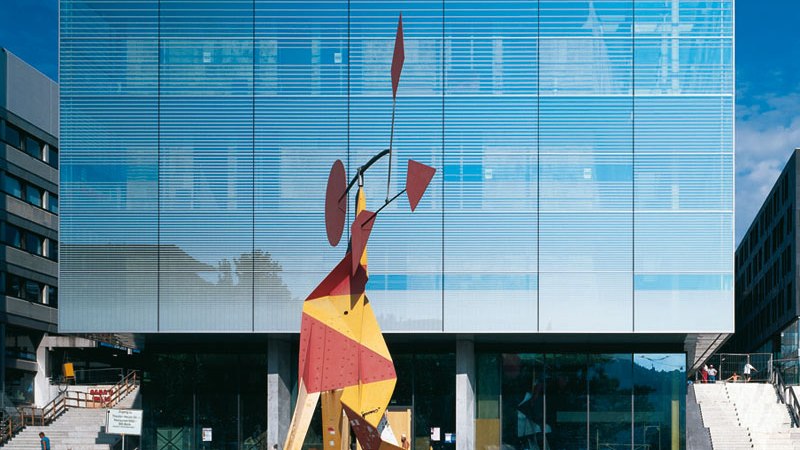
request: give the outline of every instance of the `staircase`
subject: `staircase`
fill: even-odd
[[[111,450],[120,439],[119,435],[109,435],[105,433],[106,414],[109,408],[122,409],[132,408],[139,390],[136,372],[131,372],[124,380],[107,391],[113,393],[109,397],[95,395],[91,393],[76,391],[68,391],[60,394],[43,409],[20,409],[20,417],[2,422],[3,435],[2,449],[41,450],[39,433],[43,432],[49,437],[52,450]]]
[[[715,384],[695,384],[694,388],[704,425],[709,429],[713,449],[720,450],[757,449],[762,450],[800,450],[800,429],[792,428],[790,415],[785,405],[779,401],[773,384],[753,383],[717,383]]]
[[[107,408],[71,408],[61,415],[57,420],[46,426],[28,426],[19,434],[4,446],[3,449],[16,450],[41,450],[38,432],[43,432],[50,438],[52,450],[111,450],[120,439],[119,435],[109,435],[105,433],[105,425]],[[114,407],[122,409],[131,407],[138,392],[138,387]]]

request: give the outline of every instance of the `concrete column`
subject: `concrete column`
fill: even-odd
[[[36,352],[37,372],[34,379],[34,401],[37,406],[42,407],[46,405],[51,399],[51,392],[48,373],[48,357],[47,340],[45,335],[37,348]]]
[[[268,448],[271,450],[276,443],[281,450],[287,435],[291,417],[291,364],[291,348],[288,341],[276,338],[269,338],[268,342],[267,381],[267,436]]]
[[[473,339],[459,339],[456,344],[456,450],[473,450],[475,443],[475,423],[476,411],[475,394],[476,382],[475,377],[476,373],[474,345]]]

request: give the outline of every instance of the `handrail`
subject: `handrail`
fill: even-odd
[[[24,427],[24,421],[22,413],[18,410],[19,417],[9,416],[0,421],[0,445],[4,444],[7,442]]]
[[[772,383],[777,389],[781,401],[788,407],[794,427],[800,427],[800,402],[795,394],[794,389],[790,387],[787,389],[779,370],[774,370],[772,373]],[[787,398],[786,391],[788,390],[790,398]]]
[[[0,444],[7,442],[24,427],[28,425],[48,425],[57,419],[62,414],[71,407],[80,408],[109,408],[114,406],[139,385],[138,371],[132,370],[119,382],[110,389],[109,397],[100,396],[100,401],[96,400],[97,396],[88,392],[66,390],[60,393],[42,408],[26,406],[17,409],[19,413],[19,421],[10,416],[0,422]]]

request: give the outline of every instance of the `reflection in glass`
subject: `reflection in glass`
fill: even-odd
[[[412,444],[413,450],[428,450],[432,447],[436,450],[443,450],[443,441],[446,433],[455,433],[455,355],[451,353],[445,354],[418,354],[414,355],[415,374],[414,379],[414,401],[413,422],[414,433]],[[433,426],[440,428],[442,441],[434,442],[430,440],[430,430]]]
[[[545,434],[549,439],[552,426],[544,425],[545,380],[544,365],[544,355],[528,354],[502,354],[502,361],[503,376],[502,381],[503,416],[502,435],[502,444],[517,449],[526,449],[544,448]]]
[[[605,355],[589,355],[589,420],[590,428],[589,433],[590,447],[599,449],[606,448],[627,448],[631,441],[632,401],[632,354],[613,354]]]
[[[548,354],[545,360],[546,364],[545,369],[546,376],[545,387],[546,396],[545,405],[545,424],[546,442],[551,450],[579,450],[587,448],[587,423],[586,419],[587,401],[586,354]]]
[[[685,448],[685,408],[686,386],[685,373],[686,359],[684,354],[633,354],[634,408],[634,444],[647,446],[653,450],[677,448]]]

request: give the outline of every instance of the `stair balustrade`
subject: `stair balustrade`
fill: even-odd
[[[0,446],[10,440],[26,426],[31,425],[48,425],[57,419],[62,414],[70,408],[110,408],[116,405],[125,397],[139,386],[139,379],[138,372],[134,370],[129,372],[122,380],[112,387],[109,396],[100,396],[98,402],[98,396],[88,392],[67,390],[60,392],[56,397],[43,407],[24,406],[17,409],[20,417],[8,416],[0,422]]]

